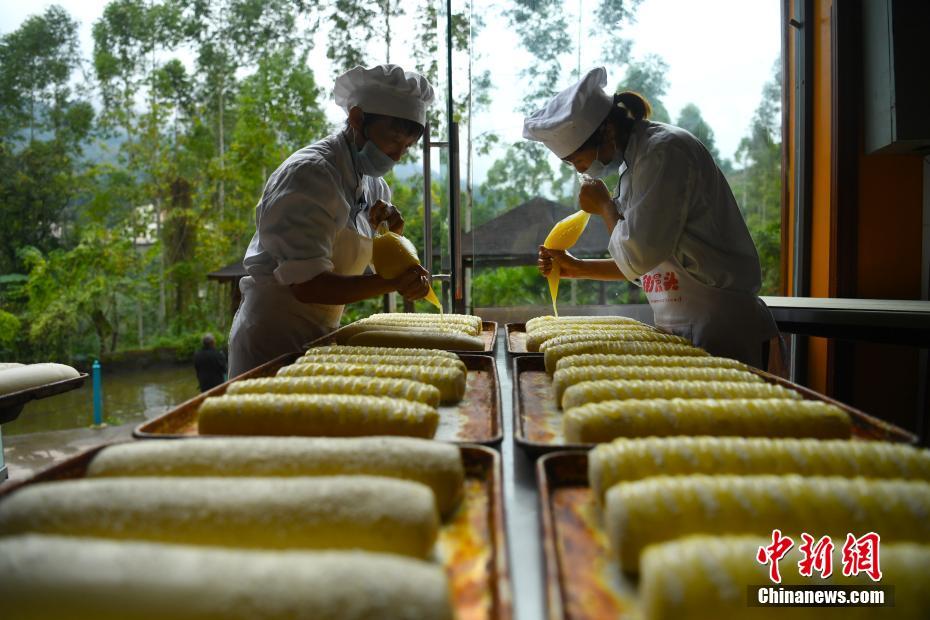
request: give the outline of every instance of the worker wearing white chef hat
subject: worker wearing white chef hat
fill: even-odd
[[[553,260],[559,264],[562,277],[608,280],[627,279],[642,287],[654,311],[656,325],[684,337],[713,354],[735,358],[759,367],[768,367],[770,348],[779,333],[769,310],[757,295],[761,284],[761,270],[757,251],[724,175],[700,141],[684,129],[648,120],[650,105],[638,93],[624,92],[610,96],[604,89],[608,79],[604,68],[595,68],[524,121],[524,137],[544,143],[552,152],[586,176],[579,194],[580,208],[602,218],[610,233],[609,252],[613,259],[579,260],[568,253],[540,248],[538,264],[542,274],[549,274]],[[620,172],[620,181],[613,198],[601,178]]]
[[[243,300],[233,322],[230,335],[229,377],[233,377],[285,353],[298,351],[304,344],[338,327],[345,304],[397,291],[407,299],[420,299],[429,291],[429,272],[418,266],[391,280],[364,271],[371,261],[373,229],[384,220],[397,234],[403,231],[404,220],[391,202],[391,191],[382,178],[423,134],[427,111],[434,98],[433,89],[423,76],[389,64],[368,68],[356,67],[336,78],[334,99],[348,114],[344,128],[292,154],[270,175],[256,209],[256,231],[242,261],[249,275],[239,282]]]

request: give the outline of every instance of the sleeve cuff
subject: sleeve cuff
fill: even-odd
[[[274,271],[275,278],[281,285],[288,285],[301,283],[312,279],[321,273],[334,270],[334,266],[331,260],[325,257],[318,258],[297,260],[291,260],[280,262]]]

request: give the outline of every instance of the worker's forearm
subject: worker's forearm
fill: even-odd
[[[582,270],[576,277],[583,279],[615,281],[613,280],[625,280],[625,277],[613,259],[587,259],[582,261]]]
[[[616,209],[612,202],[610,202],[608,207],[606,205],[600,214],[604,222],[607,229],[608,236],[612,235],[615,228],[622,218]]]
[[[305,303],[314,303],[338,305],[351,303],[393,292],[394,286],[392,282],[375,274],[354,276],[344,276],[325,271],[309,281],[291,285],[291,289],[298,301]]]

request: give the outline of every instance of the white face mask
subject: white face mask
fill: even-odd
[[[618,171],[622,160],[622,155],[614,151],[613,158],[609,163],[605,164],[599,159],[599,152],[602,145],[599,145],[592,162],[583,174],[591,178],[600,179],[604,178]]]
[[[382,151],[369,137],[363,147],[359,150],[357,159],[359,172],[365,175],[375,177],[382,177],[389,172],[394,166],[396,162],[389,156]]]

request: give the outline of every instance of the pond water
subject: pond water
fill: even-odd
[[[120,425],[132,422],[139,423],[158,416],[199,393],[197,381],[192,365],[174,365],[108,372],[104,367],[102,375],[103,407],[104,422],[111,425]],[[3,426],[3,435],[9,435],[87,427],[93,423],[93,403],[92,382],[89,376],[80,389],[27,403],[17,420]]]

